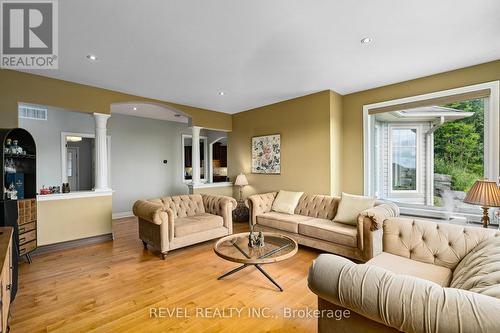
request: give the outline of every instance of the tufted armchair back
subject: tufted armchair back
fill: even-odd
[[[205,212],[212,214],[223,216],[226,213],[230,213],[236,208],[237,204],[236,200],[233,198],[221,196],[217,196],[204,194],[201,194],[202,198],[204,204]],[[225,206],[226,203],[229,207],[229,211]]]
[[[295,210],[295,214],[299,214],[316,218],[328,219],[332,220],[336,214],[338,205],[340,198],[330,196],[320,195],[316,195],[304,194],[300,199],[298,204]]]
[[[500,232],[496,230],[473,227],[469,227],[444,223],[437,223],[429,221],[397,217],[384,220],[383,231],[383,251],[396,255],[418,261],[442,266],[454,270],[463,257],[467,254],[482,241],[496,236],[500,236]]]
[[[205,213],[204,203],[201,194],[193,194],[191,195],[185,195],[164,197],[160,199],[164,207],[173,211],[175,217],[180,217],[193,216],[198,214]],[[154,200],[150,200],[151,202],[156,201]]]

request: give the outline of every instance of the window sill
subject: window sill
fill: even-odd
[[[187,183],[188,187],[196,189],[201,188],[207,188],[226,187],[232,187],[234,183],[230,182],[217,182],[215,183],[201,183],[193,185],[192,183]]]
[[[102,190],[98,191],[78,191],[67,193],[62,193],[42,195],[37,195],[37,201],[46,201],[61,200],[74,199],[94,197],[111,196],[113,192],[112,190]]]
[[[473,223],[477,222],[481,220],[482,215],[480,210],[459,211],[448,211],[437,208],[434,208],[430,206],[416,205],[406,204],[398,202],[392,201],[399,206],[401,215],[406,215],[419,218],[425,218],[445,220],[452,220]]]

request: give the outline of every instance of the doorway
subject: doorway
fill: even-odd
[[[79,147],[67,147],[67,154],[66,158],[67,162],[67,174],[68,182],[70,186],[70,189],[79,190],[80,185],[79,182]]]

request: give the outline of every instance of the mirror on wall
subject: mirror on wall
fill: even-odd
[[[192,172],[193,168],[192,163],[192,135],[183,134],[182,137],[183,169],[183,177],[184,181],[188,182],[192,180]],[[205,181],[206,179],[205,175],[206,173],[206,164],[208,156],[207,150],[207,137],[203,136],[200,136],[199,144],[200,146],[199,150],[200,154],[200,180]]]

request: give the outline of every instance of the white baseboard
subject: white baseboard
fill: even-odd
[[[113,213],[112,215],[112,219],[116,219],[130,217],[134,216],[133,212],[131,211],[128,211],[126,212]]]

